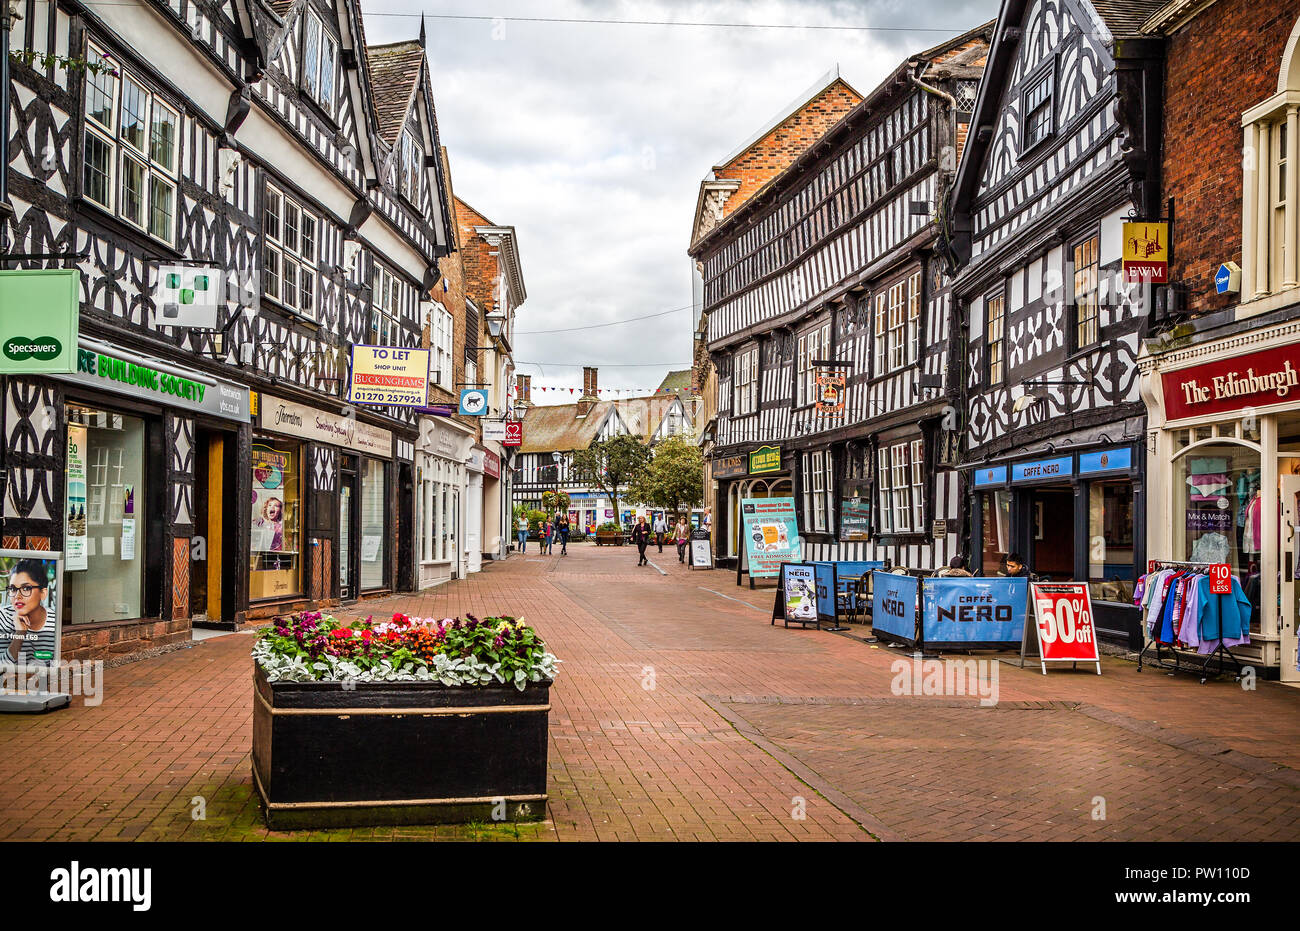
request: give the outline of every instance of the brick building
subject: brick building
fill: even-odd
[[[1228,564],[1254,607],[1248,644],[1233,648],[1236,655],[1288,680],[1297,680],[1297,589],[1291,546],[1278,539],[1300,516],[1300,300],[1300,224],[1294,184],[1300,132],[1300,1],[1179,0],[1163,4],[1143,25],[1142,32],[1165,42],[1163,194],[1172,204],[1170,296],[1150,324],[1139,361],[1147,413],[1148,554],[1151,558]]]

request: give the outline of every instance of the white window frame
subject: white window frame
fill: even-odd
[[[806,451],[802,455],[804,532],[821,533],[830,533],[834,524],[832,512],[833,504],[833,458],[829,450]]]
[[[1287,88],[1243,113],[1244,139],[1243,143],[1241,301],[1245,302],[1293,291],[1300,283],[1300,206],[1292,192],[1296,183],[1296,170],[1300,165],[1300,116],[1293,101],[1296,91]],[[1278,306],[1295,299],[1292,294],[1274,299],[1272,306]]]
[[[179,196],[179,167],[181,162],[182,115],[180,110],[163,100],[145,80],[113,61],[117,74],[87,70],[83,114],[85,137],[82,158],[82,193],[86,199],[154,239],[169,245],[175,245]],[[141,92],[141,145],[137,145],[124,136],[122,112],[126,97],[122,90],[128,83]],[[86,179],[91,141],[107,148],[108,162],[105,178],[106,197],[101,200],[92,195]],[[130,216],[125,208],[125,167],[129,162],[141,171],[140,216]],[[155,121],[161,113],[170,116],[172,129],[170,166],[162,157],[158,147]],[[93,89],[107,97],[109,123],[105,124],[89,112]],[[105,61],[103,50],[93,42],[87,41],[87,60],[95,65]],[[163,209],[164,195],[170,195],[169,208]]]
[[[1006,302],[1005,287],[987,295],[984,300],[985,318],[986,352],[985,374],[988,385],[1002,385],[1006,378],[1005,328],[1006,320]],[[993,314],[993,308],[996,303],[998,314]],[[996,346],[996,359],[994,352]]]
[[[816,371],[815,360],[820,357],[829,359],[831,354],[830,337],[830,325],[829,321],[806,332],[799,337],[798,348],[796,387],[796,406],[812,405],[817,399]]]
[[[401,193],[412,206],[419,208],[423,199],[424,161],[424,154],[422,145],[416,140],[414,132],[408,127],[402,132],[400,156],[402,166]]]
[[[406,345],[406,334],[401,324],[402,318],[401,310],[402,280],[383,263],[377,260],[373,263],[371,312],[369,336],[372,345],[379,345],[400,347]]]
[[[758,410],[758,395],[759,373],[758,348],[755,346],[737,353],[733,358],[733,417],[750,416]]]
[[[317,319],[317,304],[320,289],[317,262],[321,225],[319,218],[295,199],[286,195],[282,189],[268,181],[265,186],[262,217],[263,229],[263,259],[262,294],[289,310],[313,320]],[[288,270],[294,268],[292,293],[287,292]]]
[[[1055,90],[1055,65],[1054,61],[1042,71],[1033,76],[1022,93],[1022,127],[1021,152],[1027,152],[1052,136],[1055,130],[1054,110]],[[1031,138],[1030,133],[1036,116],[1045,112],[1044,130]],[[1034,98],[1039,96],[1040,88],[1044,91],[1035,103]]]
[[[875,354],[873,372],[878,377],[887,373],[888,351],[887,339],[888,327],[888,297],[887,292],[881,291],[875,295],[874,327],[873,332],[874,336]]]
[[[882,446],[878,449],[877,468],[877,483],[881,534],[924,532],[924,494],[925,488],[924,439],[916,438]]]
[[[877,489],[879,524],[879,529],[882,534],[889,534],[894,532],[893,514],[891,496],[892,485],[890,483],[890,446],[880,446],[877,452]]]
[[[907,339],[908,343],[907,360],[908,364],[916,364],[920,357],[921,282],[921,273],[918,269],[908,277],[907,318]]]
[[[907,280],[900,280],[889,287],[888,336],[888,371],[893,372],[903,368],[906,359],[907,343]]]
[[[453,350],[454,318],[450,311],[439,302],[434,302],[431,323],[431,346],[433,350],[433,362],[435,367],[434,382],[437,386],[451,390],[453,386]]]
[[[338,44],[319,16],[309,9],[304,20],[304,36],[302,62],[302,79],[304,88],[311,98],[333,117],[337,100]],[[322,77],[328,73],[328,86]],[[313,47],[313,34],[316,40]]]

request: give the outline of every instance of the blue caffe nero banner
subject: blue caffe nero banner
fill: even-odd
[[[916,613],[918,590],[917,580],[910,576],[874,570],[872,577],[872,622],[874,634],[885,633],[914,642],[916,638]]]
[[[1028,595],[1028,580],[1023,578],[980,578],[941,577],[923,580],[923,640],[928,645],[943,643],[1020,643],[1023,635]]]

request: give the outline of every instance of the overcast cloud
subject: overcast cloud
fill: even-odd
[[[906,57],[994,17],[997,0],[758,0],[754,2],[620,2],[616,0],[520,0],[453,4],[363,0],[368,41],[377,44],[417,37],[420,13],[504,17],[504,22],[428,18],[425,25],[441,141],[447,147],[456,194],[498,224],[516,226],[528,299],[518,314],[515,354],[519,371],[533,373],[533,387],[581,388],[581,365],[599,363],[601,388],[654,388],[668,370],[690,366],[693,314],[687,309],[649,320],[583,331],[534,335],[530,332],[588,326],[689,306],[692,301],[688,244],[699,182],[708,171],[836,65],[848,82],[865,95]],[[687,26],[531,23],[513,17],[877,27],[870,30],[719,28]],[[570,402],[577,393],[533,391],[535,402]]]

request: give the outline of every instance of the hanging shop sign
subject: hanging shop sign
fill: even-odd
[[[1233,293],[1239,293],[1241,289],[1241,268],[1237,263],[1230,261],[1221,264],[1215,275],[1216,292],[1220,294]]]
[[[461,415],[482,417],[486,415],[488,408],[488,395],[486,389],[462,389],[460,393],[459,411]]]
[[[1264,408],[1272,405],[1293,402],[1300,392],[1300,343],[1286,345],[1168,372],[1161,374],[1166,416],[1168,422],[1190,417],[1239,411],[1247,407]]]
[[[505,438],[501,441],[503,446],[512,447],[518,447],[522,445],[523,435],[523,425],[522,421],[506,421],[505,426]]]
[[[261,428],[308,440],[336,445],[378,458],[391,458],[393,446],[391,432],[359,421],[341,413],[327,412],[267,395],[260,397],[258,424]]]
[[[917,642],[916,614],[918,602],[918,580],[910,576],[877,570],[872,572],[872,620],[873,632],[878,638],[882,633],[889,638],[912,644]]]
[[[70,571],[88,570],[88,528],[86,512],[87,492],[86,459],[88,434],[86,426],[69,423],[68,430],[66,475],[67,479],[67,511],[65,541],[65,568]]]
[[[1073,476],[1073,461],[1070,456],[1051,459],[1024,462],[1012,464],[1012,482],[1016,483],[1054,479]]]
[[[719,479],[747,476],[749,469],[747,458],[741,455],[716,458],[712,460],[712,478]]]
[[[1038,656],[1044,676],[1049,662],[1089,662],[1095,664],[1097,675],[1101,674],[1097,642],[1088,584],[1084,582],[1065,583],[1035,583],[1030,586],[1036,624],[1026,626],[1022,643],[1021,666],[1026,656]]]
[[[799,559],[801,541],[797,533],[797,522],[794,499],[790,497],[742,499],[741,508],[746,551],[749,565],[748,572],[751,578],[766,577],[778,577],[782,563]]]
[[[45,270],[0,270],[0,373],[70,374],[77,371],[77,355],[79,324],[80,274],[78,270],[49,269]]]
[[[843,412],[846,381],[845,373],[841,370],[819,369],[816,375],[816,388],[817,394],[816,411],[819,416],[830,416]]]
[[[386,346],[354,345],[352,349],[352,361],[347,400],[355,404],[406,407],[424,407],[427,401],[428,389],[428,373],[430,350]]]
[[[171,265],[164,265],[159,268],[158,284],[154,295],[153,320],[156,326],[201,329],[217,329],[218,311],[225,301],[226,283],[225,272],[218,268]]]
[[[1161,222],[1125,222],[1123,228],[1122,267],[1125,281],[1132,283],[1164,283],[1168,282],[1169,238],[1168,224]]]
[[[501,474],[501,457],[490,451],[485,451],[483,455],[484,457],[484,471],[487,476],[499,479]]]
[[[750,452],[748,458],[748,470],[751,475],[777,472],[781,471],[781,450],[779,446],[765,445]]]
[[[482,435],[483,441],[487,442],[492,441],[503,443],[506,438],[506,424],[502,421],[498,421],[485,419],[482,424],[483,430]]]
[[[976,644],[994,647],[1022,643],[1027,605],[1028,583],[1025,578],[988,578],[937,577],[923,580],[922,638],[927,649],[946,647],[971,647]]]
[[[245,423],[251,421],[249,388],[169,363],[132,353],[83,337],[77,352],[76,370],[73,374],[53,376],[62,380],[133,398]]]

